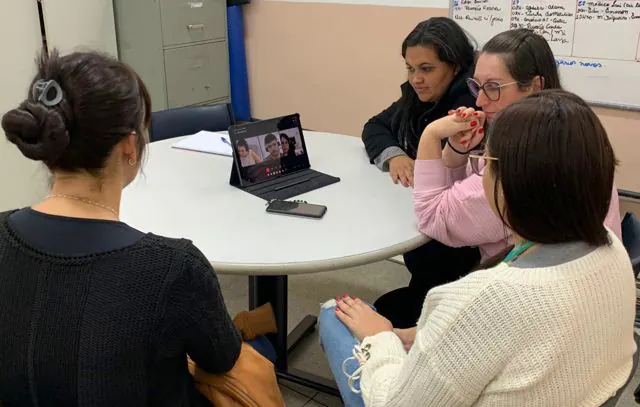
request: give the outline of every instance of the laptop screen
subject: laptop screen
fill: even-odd
[[[234,148],[234,161],[239,171],[241,180],[245,186],[278,178],[302,169],[310,168],[310,165],[299,117],[299,113],[283,117],[262,121],[233,126],[229,128],[230,140]]]

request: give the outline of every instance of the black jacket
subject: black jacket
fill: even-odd
[[[394,117],[398,112],[399,107],[398,102],[394,102],[390,107],[372,118],[366,123],[363,130],[362,139],[371,162],[388,147],[396,146],[402,148],[409,157],[415,159],[420,137],[424,129],[429,123],[447,115],[448,111],[462,106],[475,107],[475,99],[467,88],[466,78],[473,76],[474,66],[466,72],[459,73],[454,79],[446,94],[435,103],[422,103],[421,109],[413,115],[412,120],[411,132],[407,136],[406,144],[399,141],[399,125],[393,125]],[[405,82],[401,87],[403,94],[414,91],[409,83]]]

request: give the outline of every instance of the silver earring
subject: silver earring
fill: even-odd
[[[135,160],[131,158],[128,160],[128,164],[131,166],[135,166],[136,164],[136,160]]]

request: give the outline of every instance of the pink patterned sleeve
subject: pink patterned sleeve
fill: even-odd
[[[621,221],[618,192],[615,184],[612,193],[609,211],[605,220],[605,224],[610,230],[614,232],[619,239],[622,240]]]
[[[420,232],[451,247],[478,246],[500,241],[505,238],[505,230],[500,220],[493,212],[485,198],[482,183],[482,178],[476,175],[467,176],[467,166],[454,169],[446,168],[441,160],[416,160],[414,172],[414,187],[413,194],[414,206],[418,221],[418,228]]]

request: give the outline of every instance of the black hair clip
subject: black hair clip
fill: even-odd
[[[48,80],[40,79],[34,83],[32,90],[32,97],[37,101],[48,107],[54,107],[58,105],[63,99],[63,93],[62,89],[58,83],[54,80]],[[55,91],[55,93],[51,95],[51,91]]]

